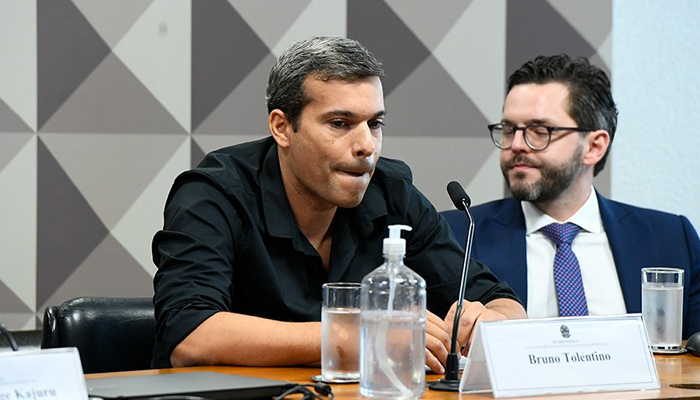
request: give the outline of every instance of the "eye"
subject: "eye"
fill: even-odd
[[[330,122],[332,126],[338,128],[342,128],[348,126],[347,122],[343,120],[333,120]]]
[[[501,130],[503,135],[507,137],[510,137],[514,135],[515,131],[515,127],[508,124],[501,124],[503,125],[498,125],[493,129],[496,130],[496,131],[500,129]]]
[[[529,127],[528,126],[528,131],[539,136],[543,136],[545,137],[549,135],[549,131],[546,126],[540,125],[533,125]]]
[[[372,129],[381,129],[382,126],[384,126],[384,124],[383,120],[373,120],[368,122],[368,126]]]

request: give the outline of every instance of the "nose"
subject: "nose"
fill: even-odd
[[[525,133],[524,129],[517,129],[513,135],[513,140],[511,146],[511,151],[516,152],[527,152],[531,151],[530,147],[527,144],[525,140]]]
[[[354,136],[355,137],[354,144],[354,149],[353,153],[358,157],[365,158],[371,157],[377,150],[379,140],[381,140],[381,136],[378,137],[376,131],[374,131],[366,124],[359,124]],[[381,131],[377,133],[381,135]]]

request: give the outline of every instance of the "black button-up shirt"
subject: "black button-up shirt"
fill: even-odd
[[[406,224],[414,229],[403,233],[407,243],[406,265],[426,279],[428,309],[443,318],[458,296],[464,252],[454,238],[451,229],[430,203],[413,185],[410,169],[402,162],[381,157],[362,202],[353,209],[337,209],[332,226],[332,244],[328,272],[323,267],[321,257],[298,228],[283,187],[276,144],[271,137],[262,140],[229,147],[210,153],[196,169],[183,173],[176,179],[166,203],[164,228],[155,235],[153,242],[153,257],[158,270],[154,279],[157,330],[153,367],[167,367],[173,348],[208,317],[222,310],[282,321],[321,321],[321,284],[328,282],[360,282],[364,276],[383,263],[382,244],[388,233],[387,225]],[[498,298],[518,299],[513,291],[479,262],[471,262],[465,299],[485,303]]]

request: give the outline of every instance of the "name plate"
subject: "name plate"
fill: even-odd
[[[88,400],[88,394],[79,354],[76,348],[62,348],[56,349],[34,350],[0,353],[0,400],[48,399],[55,400]]]
[[[660,385],[652,353],[649,348],[647,333],[640,313],[618,316],[580,317],[495,321],[479,323],[460,383],[460,392],[474,392],[493,391],[494,397],[510,397],[589,392],[658,389]]]

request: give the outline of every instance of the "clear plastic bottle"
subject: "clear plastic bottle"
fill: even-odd
[[[386,262],[363,278],[361,292],[361,322],[360,393],[366,397],[389,399],[409,399],[421,397],[425,389],[425,339],[426,285],[424,279],[405,265],[403,261],[405,254],[405,240],[401,238],[401,230],[411,230],[410,226],[392,224],[389,228],[389,237],[384,239],[383,250]]]

